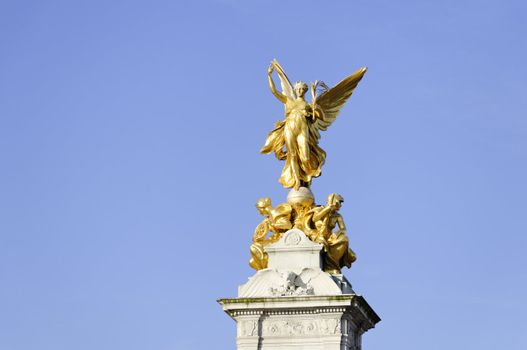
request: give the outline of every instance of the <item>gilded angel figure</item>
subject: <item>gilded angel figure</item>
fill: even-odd
[[[360,81],[368,68],[361,68],[332,88],[328,88],[323,82],[311,83],[311,90],[312,100],[309,104],[304,97],[308,90],[308,85],[303,82],[298,82],[293,86],[287,77],[284,71],[277,61],[273,60],[268,69],[268,80],[271,91],[276,98],[285,105],[285,119],[276,123],[274,128],[268,135],[261,152],[267,154],[273,152],[279,160],[286,160],[279,181],[286,188],[293,188],[297,190],[301,187],[309,187],[313,177],[320,176],[322,167],[325,161],[326,155],[325,151],[318,145],[320,137],[320,131],[325,131],[335,120],[340,110]],[[272,76],[274,70],[278,75],[281,83],[282,93],[276,89]]]

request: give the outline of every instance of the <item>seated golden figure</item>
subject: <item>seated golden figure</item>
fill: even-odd
[[[259,199],[256,205],[257,210],[265,217],[260,224],[256,227],[253,237],[253,243],[250,248],[251,256],[249,263],[250,266],[257,270],[259,270],[267,268],[268,260],[268,254],[265,252],[264,247],[279,240],[286,231],[292,228],[292,224],[291,219],[293,210],[291,205],[285,203],[278,205],[273,209],[270,198],[265,198]],[[268,237],[269,232],[273,233]]]
[[[313,241],[324,245],[324,271],[334,274],[340,274],[343,266],[350,267],[352,263],[356,260],[356,255],[349,247],[349,241],[346,232],[346,228],[342,217],[338,211],[341,207],[344,200],[339,194],[329,194],[326,206],[318,206],[308,211],[304,218],[304,222],[303,226],[306,234]],[[338,230],[333,231],[338,224]]]

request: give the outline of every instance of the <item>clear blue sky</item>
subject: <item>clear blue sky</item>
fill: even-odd
[[[260,218],[253,205],[259,197],[270,196],[276,204],[287,195],[277,182],[281,166],[273,157],[258,154],[267,133],[284,112],[266,86],[266,69],[272,58],[278,58],[293,81],[322,79],[331,85],[365,64],[370,69],[336,123],[323,135],[321,146],[329,152],[323,176],[314,180],[313,189],[319,201],[336,191],[346,199],[342,210],[358,260],[345,274],[384,320],[364,337],[364,349],[435,349],[523,350],[527,348],[527,72],[527,6],[524,0],[366,1],[1,1],[0,12],[0,350],[114,350],[235,349],[235,324],[214,301],[219,297],[232,297],[253,272],[247,264],[251,234]]]

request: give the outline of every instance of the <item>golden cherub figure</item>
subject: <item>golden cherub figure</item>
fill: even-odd
[[[248,264],[256,270],[267,268],[268,260],[268,256],[264,249],[266,246],[279,240],[285,232],[293,227],[292,220],[293,210],[292,206],[286,203],[280,204],[273,208],[270,198],[266,197],[258,200],[256,207],[259,212],[264,218],[261,223],[257,226],[253,235],[253,244],[250,246],[251,258]],[[272,232],[271,236],[267,237],[269,232]]]
[[[273,60],[268,69],[268,80],[271,91],[276,98],[285,105],[285,120],[277,122],[274,129],[270,132],[261,151],[267,154],[273,152],[279,160],[286,160],[279,181],[284,187],[298,189],[302,186],[309,187],[313,177],[320,176],[322,167],[325,161],[326,153],[318,144],[320,136],[320,131],[325,131],[335,120],[340,110],[360,81],[368,68],[361,68],[330,89],[322,82],[311,83],[312,102],[308,103],[304,98],[309,86],[303,82],[297,82],[293,87],[282,68],[277,61]],[[272,76],[274,70],[278,75],[281,83],[282,93],[276,89]]]

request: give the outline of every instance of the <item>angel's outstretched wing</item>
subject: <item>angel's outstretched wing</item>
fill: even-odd
[[[347,100],[350,97],[368,68],[364,67],[358,70],[354,73],[343,80],[332,88],[325,91],[313,101],[317,111],[319,112],[320,116],[314,123],[317,129],[325,131],[335,120],[340,110]]]
[[[275,58],[272,62],[272,63],[279,77],[283,94],[289,98],[292,99],[296,99],[296,94],[292,85],[288,78],[283,69],[276,59]]]

